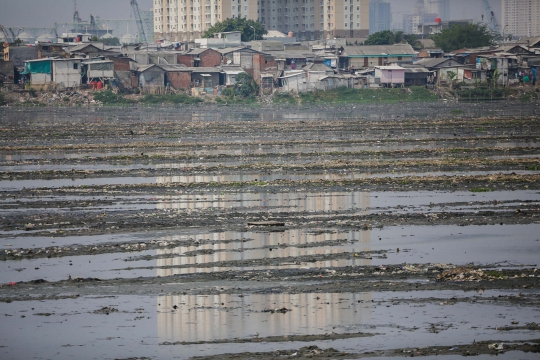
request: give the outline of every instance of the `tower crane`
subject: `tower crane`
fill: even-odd
[[[143,24],[141,16],[138,5],[136,0],[130,0],[131,6],[132,6],[135,18],[139,33],[139,38],[143,43],[147,43],[147,39],[145,33]]]
[[[483,0],[485,10],[490,17],[490,27],[493,32],[497,32],[500,26],[499,25],[496,18],[494,13],[488,0]]]

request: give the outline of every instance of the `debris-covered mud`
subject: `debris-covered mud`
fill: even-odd
[[[479,104],[411,104],[313,108],[309,109],[243,108],[46,108],[34,109],[4,108],[0,109],[0,358],[201,359],[368,358],[498,356],[504,359],[536,359],[540,350],[540,270],[540,163],[539,152],[540,122],[536,105],[506,102]]]

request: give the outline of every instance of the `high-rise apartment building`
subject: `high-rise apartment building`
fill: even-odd
[[[377,32],[391,29],[392,18],[391,15],[391,8],[390,3],[384,2],[380,0],[371,0],[370,5],[370,13],[369,17],[370,25],[370,34]]]
[[[228,18],[243,17],[254,20],[258,19],[259,13],[258,0],[154,0],[154,36],[158,38],[164,38],[169,40],[186,41],[201,38],[203,33],[214,24]]]
[[[527,36],[540,36],[540,0],[502,0],[502,13],[501,32],[508,35],[509,34],[520,37]]]
[[[369,0],[153,0],[154,30],[154,37],[180,41],[188,41],[202,37],[203,33],[211,26],[228,18],[242,17],[253,20],[259,20],[267,30],[276,30],[286,33],[293,32],[298,38],[308,40],[315,39],[341,37],[354,38],[369,36]]]

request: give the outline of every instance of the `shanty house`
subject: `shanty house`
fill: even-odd
[[[86,57],[90,58],[104,55],[119,54],[103,49],[103,43],[83,43],[69,48],[69,53],[73,55],[74,54],[80,57]]]
[[[139,87],[141,88],[141,92],[145,93],[149,93],[156,94],[161,93],[165,86],[165,70],[158,66],[154,64],[150,65],[145,65],[138,67],[137,71],[139,79]]]
[[[375,77],[380,78],[380,84],[388,87],[403,86],[405,82],[405,68],[395,65],[388,66],[375,66]]]
[[[82,62],[83,74],[83,78],[86,77],[89,81],[93,79],[102,81],[114,78],[114,64],[112,60],[100,60],[96,61],[86,61]]]
[[[416,55],[415,50],[408,44],[396,44],[394,45],[383,45],[361,46],[346,46],[341,53],[339,57],[339,68],[348,70],[355,69],[369,68],[386,65],[393,63],[412,63],[413,59]]]
[[[285,75],[279,78],[279,80],[282,90],[286,92],[294,92],[298,93],[302,92],[307,91],[307,77],[305,72],[300,70],[301,71],[290,71]]]
[[[235,66],[222,66],[222,71],[219,75],[223,78],[221,79],[220,80],[220,84],[225,85],[232,85],[236,84],[236,75],[240,74],[241,73],[245,73],[245,72],[241,67]]]
[[[50,89],[58,89],[80,87],[81,83],[81,63],[83,59],[77,58],[58,58],[56,59],[44,59],[30,60],[25,63],[25,70],[20,74],[29,76],[31,87],[35,89],[37,88]]]
[[[460,65],[460,63],[455,60],[447,58],[424,58],[414,63],[415,66],[421,66],[426,68],[429,70],[437,70],[441,68],[451,66]]]
[[[214,67],[220,65],[221,61],[221,54],[214,49],[210,48],[196,48],[198,49],[193,49],[187,52],[183,53],[177,55],[178,60],[178,64],[182,64],[188,67]]]
[[[315,62],[307,64],[302,70],[306,71],[308,81],[312,82],[317,81],[322,78],[326,76],[334,73],[333,69],[323,63],[321,59],[316,59]]]
[[[192,68],[189,68],[184,65],[180,64],[174,65],[159,65],[165,72],[165,81],[167,85],[176,90],[186,90],[190,89],[192,83],[191,78]]]
[[[487,71],[485,70],[475,68],[465,67],[461,67],[457,69],[457,76],[456,78],[458,82],[463,82],[469,84],[474,84],[478,82],[487,81]]]
[[[208,67],[206,68],[199,67],[197,68],[189,68],[192,70],[191,75],[192,82],[196,88],[204,89],[208,93],[212,93],[214,86],[218,86],[220,83],[220,77],[221,69]]]
[[[424,86],[428,84],[433,84],[435,79],[435,72],[431,72],[431,71],[423,67],[406,67],[405,70],[405,77],[404,82],[405,80],[404,86]]]
[[[253,58],[255,54],[260,54],[258,51],[244,47],[232,47],[234,48],[214,49],[221,54],[221,63],[225,65],[234,65],[239,66],[247,72],[252,75],[254,71],[254,62]]]

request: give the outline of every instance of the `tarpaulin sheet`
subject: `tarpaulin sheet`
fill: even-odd
[[[89,63],[90,67],[90,70],[104,70],[102,71],[112,70],[114,69],[114,65],[113,62],[102,62],[98,63]]]
[[[51,74],[51,61],[49,60],[45,60],[47,61],[31,62],[26,63],[25,73],[42,73]]]

